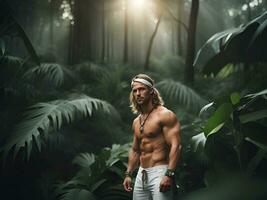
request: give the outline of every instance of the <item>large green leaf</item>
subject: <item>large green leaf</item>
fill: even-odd
[[[106,175],[109,171],[119,173],[118,177],[122,179],[122,177],[124,170],[118,168],[114,164],[121,159],[126,159],[130,147],[129,143],[123,145],[113,144],[111,148],[104,148],[96,157],[92,154],[86,153],[79,154],[74,160],[74,163],[79,165],[81,169],[77,173],[71,180],[63,184],[58,187],[58,194],[66,194],[70,193],[71,195],[73,189],[83,189],[85,188],[96,196],[100,189],[102,191],[100,195],[102,199],[102,197],[107,191],[113,193],[108,189],[101,187],[111,178]],[[113,183],[118,181],[110,180],[108,181]],[[117,188],[113,188],[115,193]]]
[[[266,154],[266,150],[265,150],[261,148],[262,149],[259,149],[255,156],[250,160],[246,170],[246,174],[250,176],[252,175],[255,170],[264,158]]]
[[[175,102],[179,103],[187,108],[198,112],[202,107],[204,105],[208,102],[207,101],[199,95],[199,94],[189,87],[179,82],[171,80],[163,80],[157,84],[157,86],[162,94],[163,95],[167,98]]]
[[[95,156],[94,154],[86,153],[82,153],[80,154],[74,158],[73,163],[79,165],[81,167],[85,168],[89,168],[95,161]]]
[[[245,97],[252,98],[259,97],[257,96],[267,95],[267,89],[266,89],[264,90],[263,90],[259,92],[251,94],[246,95]]]
[[[237,28],[231,28],[233,29],[226,30],[215,34],[210,38],[208,40],[200,49],[197,54],[194,62],[194,66],[201,70],[203,70],[213,57],[220,54],[225,44],[231,36],[234,33],[239,29]]]
[[[205,124],[204,127],[204,132],[206,136],[209,136],[211,134],[218,132],[223,126],[225,122],[229,120],[233,111],[232,106],[230,103],[226,103],[222,104],[208,120]]]
[[[235,92],[236,93],[232,93],[230,97],[232,104],[235,105],[239,103],[241,98],[239,93]]]
[[[41,84],[48,85],[46,84],[52,85],[56,87],[59,87],[63,85],[64,81],[66,78],[66,74],[71,74],[71,72],[67,69],[61,65],[54,63],[42,63],[41,65],[31,69],[27,71],[24,75],[24,79],[31,81],[34,84],[39,83],[37,84]]]
[[[73,122],[75,120],[91,116],[92,112],[95,110],[101,110],[108,113],[113,113],[117,116],[115,109],[111,105],[104,101],[97,99],[84,95],[79,95],[77,98],[68,100],[60,100],[49,102],[43,103],[39,103],[28,108],[28,111],[25,113],[23,121],[17,125],[15,130],[7,142],[0,150],[6,153],[14,147],[14,157],[21,148],[25,147],[27,154],[27,158],[29,158],[32,145],[33,141],[35,141],[40,152],[41,148],[42,134],[45,138],[50,133],[57,132],[62,126],[64,122],[69,123]]]
[[[263,125],[259,123],[255,122],[250,122],[243,124],[242,129],[243,134],[244,132],[245,140],[246,140],[250,142],[260,148],[266,151],[267,153],[267,129],[266,125]]]
[[[106,179],[102,179],[100,180],[99,180],[92,185],[91,184],[90,191],[92,191],[93,192],[99,188],[102,184],[106,182]]]
[[[249,113],[244,114],[239,116],[239,118],[242,123],[246,123],[252,121],[254,121],[265,118],[267,117],[267,109],[263,109],[265,110],[261,110]]]
[[[266,42],[267,36],[266,38],[267,32],[267,12],[265,12],[262,16],[258,17],[263,21],[258,22],[260,23],[260,26],[258,27],[249,43],[248,50],[249,53],[250,51],[250,57],[255,57],[257,60],[265,62],[267,54],[266,53],[267,49],[266,46]]]
[[[209,39],[198,52],[195,60],[194,65],[204,73],[208,75],[215,74],[215,75],[229,63],[259,62],[266,61],[266,46],[264,42],[266,39],[266,30],[267,11],[261,15],[253,20],[249,22],[245,25],[237,28],[232,28],[216,34]],[[258,48],[249,48],[249,46],[254,46]],[[258,44],[256,45],[257,41],[262,41]],[[260,56],[256,55],[260,53]]]
[[[119,161],[128,157],[128,153],[131,145],[128,143],[123,145],[113,144],[111,149],[110,150],[110,156],[108,160],[106,160],[106,165],[110,167],[114,165],[117,161]]]

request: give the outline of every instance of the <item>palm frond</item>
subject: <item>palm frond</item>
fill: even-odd
[[[67,74],[71,74],[71,73],[68,69],[61,65],[54,63],[42,63],[41,65],[31,69],[27,71],[24,75],[24,79],[34,82],[38,82],[42,81],[46,83],[47,84],[51,85],[51,84],[56,87],[60,87],[62,86],[64,82],[66,77],[65,76],[67,72]]]
[[[79,165],[80,167],[87,168],[91,166],[95,161],[95,157],[94,154],[86,153],[82,153],[80,154],[74,158],[73,163]]]
[[[101,66],[98,65],[94,63],[88,62],[84,62],[86,63],[83,63],[76,65],[74,69],[77,74],[79,74],[80,77],[84,82],[92,84],[93,83],[99,82],[99,81],[103,75],[107,74],[107,70]]]
[[[187,108],[192,110],[195,111],[199,111],[202,107],[202,106],[206,104],[206,100],[202,98],[199,94],[189,87],[179,82],[171,80],[163,80],[157,84],[157,86],[164,97],[167,98],[173,102],[176,102],[181,104]]]
[[[116,112],[114,108],[111,105],[104,101],[84,95],[81,95],[76,98],[68,100],[59,100],[43,103],[38,103],[28,108],[24,116],[24,120],[16,126],[15,130],[7,142],[0,150],[6,153],[10,151],[14,147],[14,152],[13,156],[16,156],[18,152],[21,148],[25,148],[26,152],[27,159],[29,159],[30,154],[33,142],[34,140],[36,143],[39,151],[41,150],[41,146],[42,136],[47,137],[49,133],[56,132],[62,127],[63,123],[70,123],[78,119],[85,118],[91,116],[93,111],[97,110],[101,110],[104,112],[112,114],[112,113]]]

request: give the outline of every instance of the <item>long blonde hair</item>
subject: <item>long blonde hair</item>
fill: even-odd
[[[146,86],[147,87],[151,90],[153,90],[152,97],[152,103],[154,107],[156,107],[160,105],[164,105],[164,103],[161,96],[159,92],[154,86],[154,80],[152,78],[145,74],[138,74],[131,80],[133,81],[138,78],[144,79],[151,83],[153,87],[153,88]],[[134,91],[131,91],[129,96],[130,104],[131,109],[134,114],[139,113],[141,112],[141,108],[137,103],[134,97],[133,92]]]

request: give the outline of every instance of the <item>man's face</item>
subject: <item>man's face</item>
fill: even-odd
[[[151,98],[151,96],[150,91],[151,91],[147,86],[143,84],[138,82],[134,82],[132,88],[133,95],[135,100],[138,105],[142,105],[148,103]]]

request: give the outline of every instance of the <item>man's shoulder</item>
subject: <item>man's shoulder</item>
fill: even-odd
[[[160,114],[158,115],[165,117],[163,116],[170,115],[175,115],[172,111],[167,108],[163,106],[158,106],[157,109],[157,114]]]
[[[167,108],[163,106],[161,106],[157,108],[157,112],[158,110],[157,114],[161,121],[164,122],[172,120],[177,120],[175,113],[170,110]]]

